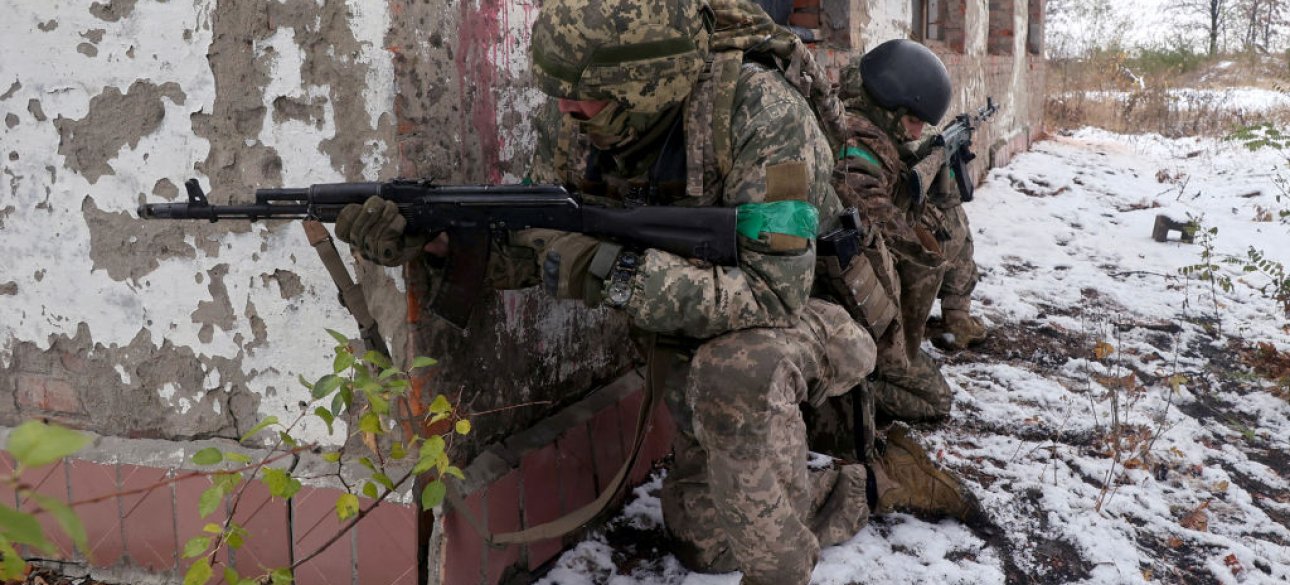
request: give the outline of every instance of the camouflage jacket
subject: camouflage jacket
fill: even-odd
[[[902,176],[908,169],[901,157],[895,140],[859,110],[849,108],[846,117],[844,143],[834,170],[834,186],[843,205],[857,208],[870,226],[879,230],[888,238],[913,239],[907,199],[901,196]]]
[[[722,91],[709,77],[700,81],[686,102],[683,110],[687,173],[686,184],[668,204],[682,206],[736,206],[787,199],[803,199],[818,210],[821,230],[830,229],[842,207],[829,181],[834,163],[830,147],[805,99],[777,72],[748,62],[740,67],[727,120],[713,119],[713,95]],[[813,240],[802,240],[799,247],[786,249],[763,238],[755,240],[739,235],[740,259],[738,267],[709,266],[654,249],[645,250],[631,286],[634,293],[624,309],[635,326],[644,330],[705,339],[743,328],[788,326],[811,294],[815,265]],[[537,120],[537,145],[531,176],[535,182],[577,184],[585,176],[588,145],[575,124],[555,110],[553,102]],[[495,286],[509,288],[538,284],[540,271],[534,251],[502,245],[490,270]],[[717,161],[724,146],[729,172],[722,173]],[[728,140],[714,134],[713,129],[729,128]],[[634,177],[605,177],[606,181],[630,179]]]

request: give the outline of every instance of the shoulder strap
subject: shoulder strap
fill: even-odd
[[[724,177],[733,169],[732,123],[734,100],[743,63],[744,52],[726,51],[716,55],[713,62],[713,103],[711,111],[711,137],[716,166],[720,176]]]
[[[498,548],[513,544],[525,544],[560,537],[584,526],[605,511],[625,487],[628,476],[638,459],[651,423],[651,415],[661,393],[656,386],[663,377],[667,362],[656,355],[656,335],[649,338],[649,351],[642,402],[637,415],[635,433],[629,455],[624,463],[595,500],[557,519],[518,531],[503,533],[491,533],[487,528],[467,507],[462,496],[454,483],[447,482],[446,502],[490,545]]]

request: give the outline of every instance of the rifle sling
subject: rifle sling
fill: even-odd
[[[657,336],[651,335],[648,342],[648,357],[642,403],[637,416],[635,434],[628,458],[595,500],[559,518],[518,531],[497,534],[491,533],[466,505],[455,483],[447,482],[446,502],[490,545],[498,548],[514,544],[525,544],[560,537],[582,527],[600,515],[621,492],[638,458],[650,426],[650,420],[654,407],[661,393],[656,386],[663,377],[668,360],[661,359],[656,354]]]
[[[309,220],[301,222],[309,242],[313,246],[338,289],[340,293],[343,304],[356,320],[362,337],[369,350],[375,350],[388,357],[390,353],[379,331],[378,325],[371,313],[361,285],[353,281],[337,249],[329,232],[321,222]]]

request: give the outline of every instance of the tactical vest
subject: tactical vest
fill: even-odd
[[[746,66],[779,71],[794,89],[806,98],[832,147],[838,148],[844,134],[844,108],[827,76],[798,36],[774,23],[758,5],[748,0],[710,0],[714,27],[707,64],[683,106],[683,112],[666,139],[659,158],[646,177],[627,181],[628,185],[611,185],[602,171],[598,154],[571,118],[563,115],[553,163],[568,184],[583,187],[585,192],[630,202],[640,201],[685,206],[715,205],[733,164],[732,123],[735,95],[741,73]],[[581,160],[583,172],[570,163]]]

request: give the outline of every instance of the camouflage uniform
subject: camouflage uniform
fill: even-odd
[[[942,246],[948,265],[946,273],[938,295],[941,300],[942,311],[960,310],[966,312],[970,312],[972,294],[978,281],[978,271],[974,259],[974,245],[966,213],[956,195],[952,195],[953,201],[938,200],[934,198],[930,200],[931,205],[937,208],[938,214],[932,214],[929,222],[939,227],[938,231],[943,231],[945,237]]]
[[[740,229],[738,266],[714,266],[653,249],[641,250],[630,275],[628,299],[608,300],[627,314],[635,331],[652,334],[651,368],[677,423],[674,467],[664,482],[662,497],[666,527],[678,542],[678,555],[691,569],[710,572],[743,571],[745,584],[800,585],[808,582],[821,547],[851,539],[873,511],[902,510],[967,518],[980,510],[958,480],[936,468],[924,450],[900,432],[890,435],[883,456],[868,465],[837,463],[809,469],[805,410],[822,406],[858,386],[875,365],[875,341],[839,306],[811,296],[814,280],[816,230],[832,229],[842,207],[831,184],[834,153],[804,97],[823,87],[810,82],[791,84],[773,59],[770,66],[745,59],[745,49],[779,42],[767,16],[746,0],[666,0],[546,0],[533,25],[534,76],[546,94],[571,100],[578,109],[598,99],[612,102],[583,120],[560,114],[554,102],[536,119],[537,143],[531,181],[569,184],[600,203],[733,207],[767,215],[807,207],[813,214],[809,234],[768,229],[750,236]],[[542,286],[556,296],[601,304],[596,285],[610,286],[592,271],[603,250],[613,250],[619,266],[630,253],[585,235],[528,229],[495,244],[488,271],[494,287]],[[380,262],[404,259],[400,244],[414,243],[395,216],[385,225],[367,225],[394,205],[377,199],[341,212],[336,234]]]
[[[905,178],[909,169],[891,129],[900,124],[895,114],[872,103],[854,78],[844,73],[842,95],[848,111],[847,134],[841,157],[835,169],[834,184],[844,205],[860,209],[872,229],[880,233],[893,259],[894,273],[889,275],[899,292],[900,326],[879,341],[879,360],[871,384],[879,414],[905,421],[939,420],[947,416],[952,405],[951,390],[933,359],[921,347],[926,322],[947,268],[943,250],[933,233],[912,210],[913,206]]]
[[[821,547],[851,538],[869,517],[865,467],[852,464],[810,471],[802,404],[819,404],[856,386],[873,367],[874,342],[839,306],[809,298],[814,277],[814,243],[773,237],[741,238],[739,267],[700,266],[688,259],[653,249],[644,251],[624,310],[636,329],[665,335],[653,358],[668,360],[665,398],[678,424],[674,466],[666,478],[662,496],[666,526],[678,541],[680,556],[693,569],[717,572],[743,570],[746,584],[806,584]],[[596,149],[566,116],[555,122],[552,108],[538,125],[538,143],[532,177],[534,181],[573,184],[582,192],[618,201],[652,193],[647,203],[688,206],[735,206],[801,198],[817,209],[823,228],[831,226],[841,208],[830,183],[833,153],[803,96],[776,70],[743,60],[743,51],[711,51],[706,70],[679,111],[659,119],[680,126],[686,165],[681,176],[648,177],[668,154],[659,152],[666,137],[647,145],[649,130],[626,154]],[[735,78],[720,82],[722,71],[733,72]],[[554,88],[553,95],[570,95],[567,89]],[[592,29],[586,22],[564,24]]]

